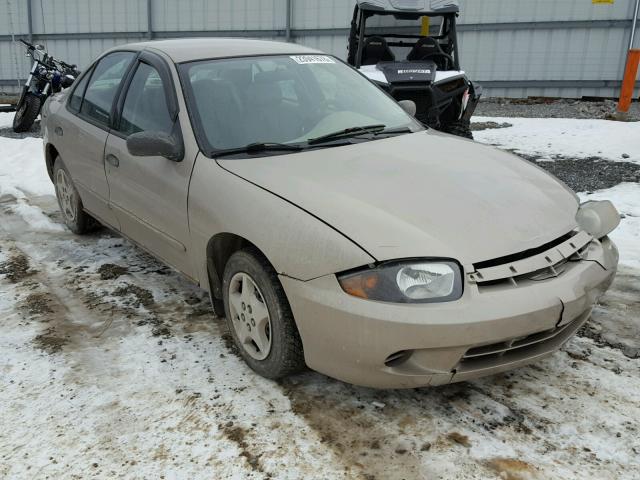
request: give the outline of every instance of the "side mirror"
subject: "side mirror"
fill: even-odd
[[[129,153],[136,156],[160,156],[172,161],[179,162],[183,160],[184,153],[182,143],[178,141],[172,136],[165,133],[150,131],[145,131],[133,134],[128,137],[126,142]]]
[[[402,100],[398,102],[401,107],[405,110],[405,112],[412,116],[415,116],[417,109],[417,107],[414,101],[410,100]]]

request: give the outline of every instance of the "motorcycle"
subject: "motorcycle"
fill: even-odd
[[[29,76],[24,85],[18,102],[16,106],[16,112],[13,122],[13,131],[18,133],[28,131],[39,114],[42,106],[49,96],[71,86],[80,73],[75,65],[68,64],[49,55],[43,45],[34,45],[20,38],[20,40],[27,48],[26,56],[31,57],[34,61]]]

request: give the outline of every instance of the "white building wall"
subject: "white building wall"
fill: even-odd
[[[460,50],[462,65],[471,77],[484,85],[486,95],[519,97],[536,96],[572,97],[593,96],[617,97],[629,40],[634,0],[615,0],[613,4],[594,4],[588,0],[461,0],[460,33]],[[286,40],[288,0],[6,0],[6,9],[0,17],[0,91],[17,92],[17,79],[26,77],[30,62],[23,56],[24,50],[10,41],[13,35],[32,37],[36,42],[45,43],[51,54],[83,67],[104,50],[115,45],[150,38],[179,37],[189,35],[234,35]],[[355,2],[351,0],[290,0],[292,5],[290,29],[293,41],[341,56],[346,57],[347,34]]]

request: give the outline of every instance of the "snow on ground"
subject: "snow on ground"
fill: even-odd
[[[0,112],[0,128],[7,127],[11,126],[13,121],[14,113],[12,112]]]
[[[640,122],[618,122],[603,120],[540,118],[473,117],[474,122],[485,122],[489,121],[512,124],[514,126],[503,129],[489,129],[475,132],[474,137],[478,141],[523,153],[540,155],[551,159],[556,156],[564,156],[574,158],[598,157],[609,160],[640,163]],[[622,158],[626,154],[630,158]]]
[[[80,238],[63,229],[37,141],[0,138],[0,426],[0,478],[110,478],[225,479],[409,479],[440,478],[475,479],[636,479],[640,477],[640,359],[634,358],[640,332],[640,278],[632,263],[623,266],[612,288],[594,312],[589,331],[575,337],[561,352],[530,367],[472,382],[430,389],[376,391],[347,385],[310,372],[276,383],[258,377],[237,357],[222,320],[211,315],[206,294],[118,236],[103,230]],[[637,184],[625,184],[593,194],[588,198],[613,198],[629,220],[638,210]],[[637,223],[622,223],[630,238],[623,250],[631,259],[632,234],[638,235]],[[39,211],[41,225],[28,215]]]
[[[0,197],[9,196],[16,200],[11,207],[15,214],[19,214],[27,221],[31,228],[58,231],[64,230],[61,224],[53,222],[43,214],[41,209],[28,203],[28,196],[55,195],[53,184],[49,178],[45,167],[42,140],[38,138],[27,138],[18,140],[0,137]],[[7,121],[6,116],[11,114],[0,114],[0,122]]]
[[[623,217],[619,226],[611,235],[618,248],[621,253],[621,263],[635,268],[640,270],[640,184],[636,183],[624,183],[610,189],[603,190],[589,194],[582,193],[579,195],[582,201],[593,200],[611,200]]]

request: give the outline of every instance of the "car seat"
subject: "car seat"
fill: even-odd
[[[447,63],[448,61],[445,56],[449,56],[442,49],[438,41],[431,37],[423,37],[418,40],[409,53],[406,58],[409,61],[419,61],[427,59],[433,59],[441,68],[445,69],[448,67]]]
[[[204,78],[193,82],[193,89],[197,103],[197,108],[209,142],[215,149],[233,148],[245,145],[242,133],[242,127],[246,121],[241,102],[232,84],[225,80]]]
[[[386,40],[382,37],[378,36],[367,37],[363,46],[361,65],[374,65],[386,61],[395,61],[395,56],[389,47]]]
[[[282,88],[279,82],[292,80],[283,71],[274,71],[262,72],[255,74],[254,80],[247,90],[247,108],[250,113],[247,119],[247,136],[256,142],[285,142],[290,141],[300,136],[302,123],[298,105],[284,100]]]

